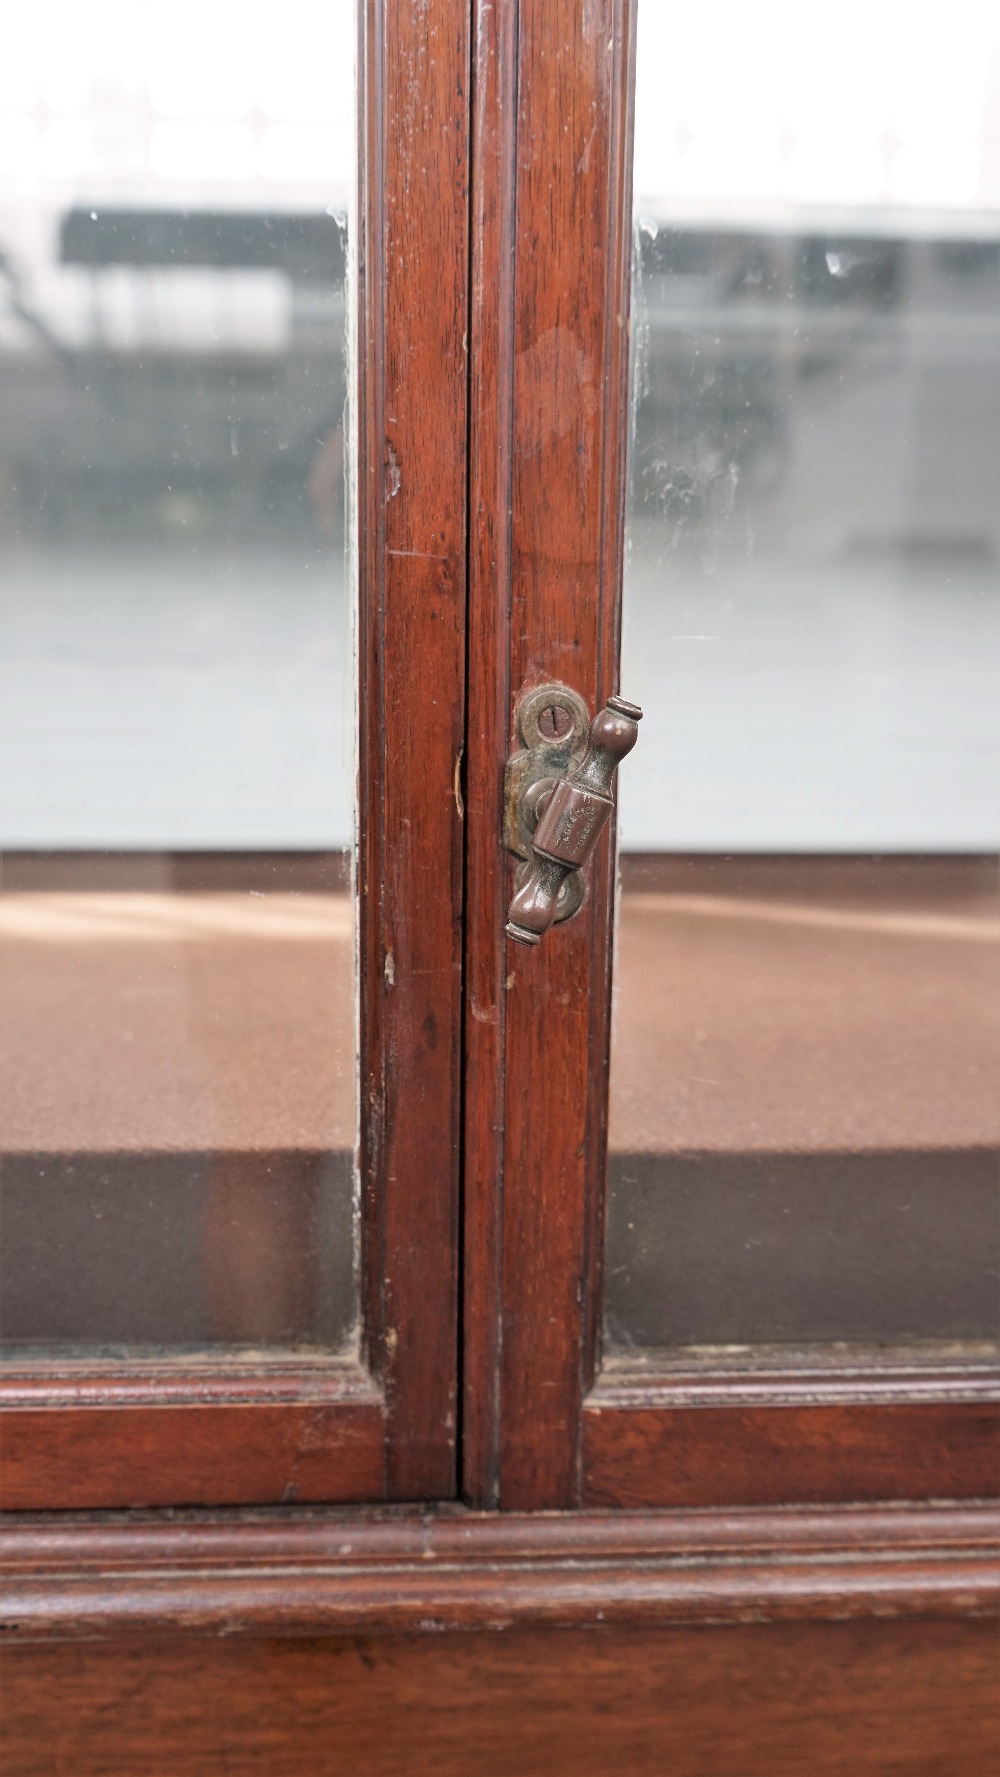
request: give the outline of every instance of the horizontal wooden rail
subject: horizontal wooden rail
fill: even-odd
[[[226,1367],[207,1364],[106,1366],[102,1369],[68,1366],[56,1376],[36,1369],[4,1377],[0,1387],[0,1504],[5,1512],[40,1510],[82,1511],[99,1508],[361,1502],[380,1497],[384,1489],[386,1413],[381,1391],[360,1364],[332,1359],[281,1366],[237,1361]]]
[[[113,1637],[124,1634],[282,1635],[623,1624],[726,1623],[878,1617],[987,1615],[1000,1610],[1000,1561],[994,1505],[912,1508],[495,1516],[445,1508],[436,1514],[398,1510],[216,1516],[185,1514],[164,1520],[9,1521],[0,1533],[0,1583],[5,1641]]]

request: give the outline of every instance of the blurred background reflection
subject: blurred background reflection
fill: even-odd
[[[649,712],[621,791],[622,889],[612,1064],[606,1330],[610,1351],[633,1363],[639,1354],[842,1345],[946,1349],[997,1333],[997,1141],[1000,1106],[998,823],[1000,471],[1000,26],[995,6],[968,1],[919,13],[892,0],[816,10],[774,0],[683,9],[640,2],[634,191],[633,402],[622,688]]]
[[[0,1036],[2,1179],[0,1310],[7,1348],[144,1353],[167,1347],[348,1348],[356,1319],[353,1162],[356,1116],[353,955],[354,693],[345,514],[355,13],[351,0],[239,9],[228,0],[178,0],[168,8],[45,0],[7,22],[0,92]]]

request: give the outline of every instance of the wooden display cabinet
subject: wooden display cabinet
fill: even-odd
[[[995,1376],[986,1363],[768,1362],[653,1371],[602,1365],[602,1294],[614,873],[613,836],[601,841],[582,913],[530,951],[504,938],[513,864],[503,847],[503,782],[520,694],[550,680],[573,686],[593,712],[617,689],[628,430],[633,0],[367,0],[361,7],[361,220],[358,367],[362,1360],[354,1366],[183,1362],[23,1368],[3,1380],[3,1767],[11,1776],[59,1769],[69,1746],[76,1773],[426,1771],[700,1773],[889,1772],[970,1777],[993,1770],[998,1744]]]

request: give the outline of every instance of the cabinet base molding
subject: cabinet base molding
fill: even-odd
[[[8,1518],[0,1533],[1,1634],[7,1646],[31,1640],[110,1639],[123,1635],[283,1636],[689,1624],[903,1617],[983,1616],[1000,1613],[1000,1554],[996,1503],[909,1507],[504,1515],[465,1512],[461,1508],[340,1510],[55,1518]]]

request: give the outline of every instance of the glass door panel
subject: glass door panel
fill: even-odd
[[[884,1348],[988,1340],[996,1334],[998,1129],[1000,1098],[997,697],[1000,531],[1000,42],[995,9],[969,4],[940,17],[889,3],[830,13],[821,57],[816,11],[770,0],[693,11],[640,4],[634,209],[633,406],[621,688],[647,710],[639,747],[620,778],[621,895],[612,1055],[605,1336],[611,1354],[852,1344]]]
[[[354,1350],[357,1335],[355,946],[352,871],[355,813],[354,564],[349,517],[355,6],[347,0],[236,12],[220,0],[143,11],[101,1],[88,8],[45,3],[7,27],[8,68],[0,84],[0,454],[3,488],[0,516],[0,1037],[2,1184],[0,1323],[5,1350],[19,1354],[158,1354],[165,1349]]]

